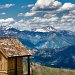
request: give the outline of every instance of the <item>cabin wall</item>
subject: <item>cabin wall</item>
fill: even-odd
[[[7,69],[8,69],[7,67],[8,63],[7,65],[8,62],[4,55],[0,52],[0,75],[7,75]]]
[[[5,58],[5,57],[1,52],[0,55],[0,75],[15,75],[15,71],[16,67],[14,66],[16,65],[15,62],[16,64],[15,58]],[[17,57],[17,75],[23,75],[23,58],[21,57]]]
[[[15,64],[16,66],[15,62],[16,64],[16,59],[14,58],[9,58],[8,61],[8,75],[15,75],[15,68],[16,70]],[[23,75],[23,62],[22,59],[23,61],[22,57],[17,57],[17,75]]]
[[[15,75],[15,59],[13,58],[8,58],[8,75]]]
[[[18,57],[17,60],[17,75],[23,75],[23,58],[22,57]]]

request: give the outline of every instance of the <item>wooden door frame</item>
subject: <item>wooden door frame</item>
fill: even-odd
[[[27,56],[27,60],[28,66],[28,75],[30,75],[30,56]]]

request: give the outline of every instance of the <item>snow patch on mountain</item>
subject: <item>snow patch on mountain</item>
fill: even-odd
[[[36,27],[35,32],[47,32],[54,31],[58,31],[56,29],[51,26],[45,26],[47,27],[37,28]]]
[[[36,32],[48,32],[46,30],[42,29],[36,29],[35,33]]]

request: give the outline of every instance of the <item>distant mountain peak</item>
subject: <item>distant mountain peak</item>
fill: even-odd
[[[48,27],[44,27],[42,28],[50,32],[51,31],[57,31],[54,27],[50,26],[46,26]]]
[[[50,26],[45,26],[47,27],[38,28],[32,29],[32,31],[37,32],[48,32],[53,31],[57,31],[54,27]]]

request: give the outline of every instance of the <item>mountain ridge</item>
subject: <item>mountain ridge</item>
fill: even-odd
[[[65,54],[65,50],[67,53],[66,49],[69,47],[70,50],[68,51],[71,51],[71,48],[74,48],[70,46],[75,46],[75,33],[70,31],[64,31],[66,30],[62,31],[57,31],[43,32],[25,31],[27,30],[23,31],[20,31],[16,29],[13,28],[7,29],[4,28],[0,30],[0,37],[9,37],[18,38],[21,42],[21,43],[27,47],[28,49],[32,51],[33,49],[35,53],[32,57],[34,58],[33,60],[37,62],[36,60],[38,60],[38,62],[42,63],[41,64],[53,67],[59,67],[71,68],[75,68],[75,67],[72,66],[74,65],[69,66],[71,62],[70,63],[69,61],[67,66],[68,67],[64,66],[65,65],[64,62],[61,62],[60,57],[62,60],[62,61],[65,59],[63,58],[67,59],[64,61],[66,62],[68,60],[75,61],[73,57],[74,57],[74,53],[72,58],[72,56],[71,55],[67,56],[66,55],[68,54]],[[43,58],[41,60],[43,61],[39,62],[41,61],[39,60],[41,57],[40,53],[41,53]],[[60,58],[58,59],[54,57],[58,57],[58,54]],[[55,62],[57,62],[57,65],[54,65]],[[46,62],[49,60],[51,62]],[[60,62],[55,61],[58,60],[58,61],[60,60]],[[37,59],[36,57],[37,55]],[[62,65],[60,64],[64,64]]]

